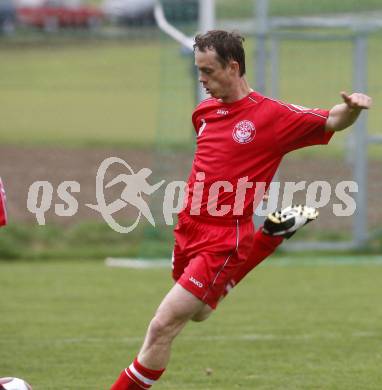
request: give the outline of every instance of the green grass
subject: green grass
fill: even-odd
[[[105,145],[119,146],[160,144],[192,144],[190,116],[194,105],[194,87],[191,76],[192,70],[192,58],[180,55],[178,45],[163,39],[151,42],[103,42],[78,45],[71,43],[22,48],[3,46],[0,58],[0,139],[1,143],[23,144],[84,146]],[[344,89],[351,91],[351,45],[345,42],[319,42],[312,44],[308,42],[294,41],[282,43],[280,61],[280,97],[284,100],[308,106],[329,108],[339,101],[339,92]],[[370,94],[375,98],[375,108],[369,114],[370,133],[381,133],[382,111],[377,109],[382,92],[379,72],[382,62],[382,53],[379,49],[380,36],[370,38],[369,53]],[[246,44],[248,61],[248,77],[254,85],[252,58],[254,49],[253,41],[249,38]],[[345,137],[340,136],[335,148],[327,148],[337,154],[343,147]]]
[[[76,144],[84,142],[97,143],[106,141],[113,143],[125,138],[127,133],[131,142],[141,143],[154,137],[157,111],[157,100],[156,96],[159,66],[158,60],[159,46],[151,45],[141,47],[120,45],[103,46],[91,45],[86,47],[36,48],[32,50],[6,50],[1,57],[1,115],[3,119],[1,126],[2,142],[30,143],[43,144],[68,142]],[[148,108],[148,114],[143,116],[143,104]],[[143,127],[146,129],[145,133],[135,131]]]
[[[188,115],[192,108],[192,90],[188,74],[191,59],[180,56],[176,45],[172,45],[168,54],[165,46],[154,42],[141,45],[127,42],[109,44],[105,43],[84,45],[64,44],[54,48],[47,46],[19,50],[9,47],[3,50],[0,62],[2,70],[0,77],[0,111],[2,119],[0,127],[0,142],[24,144],[113,145],[147,145],[156,141],[158,124],[164,113],[180,112],[174,108],[181,107],[189,94],[188,105],[179,113],[185,113],[181,123],[189,123],[189,118],[185,111],[188,107]],[[167,70],[160,67],[166,52],[171,74],[175,78],[177,85],[167,85],[173,95],[180,92],[181,98],[178,106],[176,98],[166,100],[165,105],[161,105],[161,78],[167,74]],[[182,133],[189,135],[190,125],[185,125],[177,130],[182,140]],[[175,141],[179,138],[175,133]]]
[[[114,231],[105,223],[88,221],[64,226],[49,224],[42,226],[18,223],[14,223],[2,228],[0,236],[0,260],[18,261],[27,259],[35,261],[57,259],[103,259],[110,257],[170,258],[173,244],[173,226],[159,225],[153,227],[149,224],[142,223],[132,232],[128,234],[121,234]],[[298,241],[320,242],[325,241],[351,241],[351,236],[347,229],[331,229],[316,231],[307,229],[299,232]],[[351,253],[378,254],[382,252],[382,231],[376,231],[374,236],[370,238],[365,246],[355,251],[344,251],[344,255]],[[278,254],[285,253],[282,245],[279,249]],[[304,256],[308,253],[302,254],[296,253],[295,256]],[[326,252],[331,255],[338,252]],[[317,253],[310,254],[316,257]]]
[[[172,226],[162,226],[154,228],[149,224],[141,224],[132,232],[128,234],[121,234],[114,231],[105,223],[87,221],[67,226],[60,226],[52,224],[42,226],[27,224],[12,224],[1,229],[0,240],[0,259],[12,260],[23,259],[39,260],[44,259],[103,259],[107,257],[133,257],[156,258],[161,257],[170,258],[173,243]]]
[[[290,262],[281,267],[283,259],[277,259],[272,266],[262,266],[237,288],[206,323],[190,324],[175,342],[171,361],[166,374],[154,389],[203,390],[253,389],[292,390],[320,389],[377,390],[381,387],[382,308],[380,304],[382,267],[377,265],[335,265],[322,262],[315,267],[306,262]],[[76,262],[0,263],[1,304],[0,337],[0,371],[2,376],[11,375],[22,377],[30,381],[34,390],[79,389],[107,389],[122,368],[129,364],[139,349],[147,324],[161,298],[171,286],[169,270],[145,270],[107,269],[100,263],[77,261]],[[205,368],[212,368],[212,375],[206,376]]]

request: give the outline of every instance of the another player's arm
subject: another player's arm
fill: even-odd
[[[361,93],[354,93],[348,96],[346,92],[341,92],[341,96],[344,102],[344,103],[336,105],[329,111],[329,115],[325,125],[326,130],[330,131],[340,131],[352,125],[356,120],[360,114],[363,109],[368,109],[371,107],[372,101],[371,97]]]

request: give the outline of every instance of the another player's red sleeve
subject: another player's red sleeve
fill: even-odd
[[[297,149],[309,146],[327,144],[331,138],[334,132],[325,130],[326,122],[329,114],[328,110],[312,109],[285,103],[278,101],[272,101],[272,109],[275,110],[274,115],[274,127],[275,135],[281,151],[284,154]]]

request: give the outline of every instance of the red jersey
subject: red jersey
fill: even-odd
[[[188,182],[188,195],[185,212],[191,216],[218,217],[225,220],[251,217],[261,199],[255,200],[256,183],[264,183],[267,189],[284,155],[291,151],[308,146],[328,143],[333,133],[325,131],[325,125],[329,113],[325,110],[304,108],[265,97],[253,91],[241,100],[231,103],[224,103],[214,98],[206,99],[197,106],[192,115],[192,120],[197,136],[197,145],[191,173]]]

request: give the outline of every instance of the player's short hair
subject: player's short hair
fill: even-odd
[[[244,37],[235,32],[229,32],[222,30],[211,30],[204,34],[199,34],[195,36],[194,52],[196,48],[204,53],[208,49],[216,51],[218,60],[222,65],[225,68],[230,60],[238,61],[239,66],[240,76],[242,76],[246,73],[245,60],[245,52],[243,47]]]

